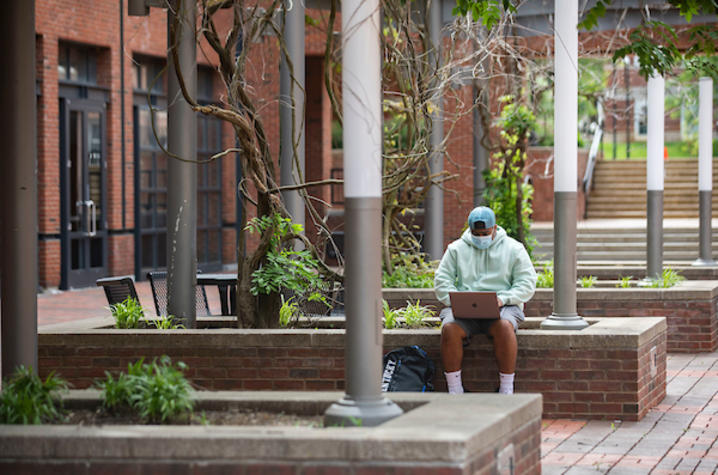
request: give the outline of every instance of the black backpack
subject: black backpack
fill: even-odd
[[[388,352],[383,358],[382,392],[411,391],[425,392],[434,390],[433,381],[435,369],[434,363],[423,349],[416,345],[399,348]]]

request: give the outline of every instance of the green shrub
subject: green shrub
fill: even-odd
[[[103,403],[104,407],[112,411],[124,409],[129,409],[147,422],[154,423],[187,417],[191,414],[194,404],[191,393],[191,386],[182,372],[188,367],[180,361],[174,366],[169,357],[165,355],[149,364],[144,364],[144,358],[128,366],[128,374],[119,374],[116,380],[107,372],[105,381],[98,381],[95,385],[102,390]]]
[[[382,300],[382,306],[384,318],[384,329],[393,329],[397,328],[397,321],[398,315],[397,311],[390,308],[388,303],[386,300]]]
[[[252,273],[252,281],[250,290],[253,295],[277,293],[283,288],[294,291],[299,294],[312,293],[327,286],[319,271],[319,261],[307,250],[295,250],[286,246],[293,236],[301,234],[304,229],[302,224],[292,223],[290,219],[282,217],[278,214],[251,219],[246,227],[251,233],[261,234],[272,226],[274,230],[266,257],[261,267]]]
[[[631,282],[632,276],[623,276],[621,277],[620,278],[620,282],[616,284],[617,289],[618,288],[630,288],[631,286]]]
[[[420,305],[420,301],[418,301],[414,304],[407,301],[407,306],[397,311],[398,317],[403,318],[407,328],[419,328],[426,325],[425,319],[432,317],[434,313],[432,310],[424,306]]]
[[[585,288],[593,288],[597,281],[597,277],[593,276],[584,276],[579,279],[579,283],[580,287]]]
[[[119,329],[133,329],[138,328],[140,321],[144,315],[142,307],[138,301],[128,296],[124,301],[110,306],[110,310],[115,322],[115,327]]]
[[[536,286],[539,288],[553,288],[554,283],[553,261],[546,263],[544,263],[543,270],[537,273],[537,282]]]
[[[384,288],[433,288],[434,284],[434,276],[438,261],[426,261],[424,254],[399,254],[394,256],[392,264],[393,270],[390,275],[385,269],[383,273],[382,284]]]
[[[668,267],[663,269],[662,273],[660,278],[656,279],[651,282],[650,287],[655,288],[668,288],[672,287],[676,285],[685,279],[680,273]]]
[[[3,385],[3,390],[0,394],[0,424],[41,424],[56,421],[62,418],[62,406],[58,396],[60,392],[67,390],[68,386],[64,380],[52,373],[43,381],[30,369],[20,366]]]

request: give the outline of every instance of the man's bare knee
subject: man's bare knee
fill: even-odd
[[[515,335],[515,330],[513,325],[510,321],[504,320],[499,320],[492,325],[489,332],[492,337],[497,338],[503,338],[510,337]]]
[[[455,323],[448,323],[442,326],[442,332],[441,337],[444,341],[453,343],[462,342],[463,339],[466,338],[466,333],[463,328],[459,325]]]

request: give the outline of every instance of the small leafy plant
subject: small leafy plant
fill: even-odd
[[[546,263],[544,263],[543,270],[537,273],[537,282],[536,286],[539,288],[553,288],[554,284],[554,280],[553,261]]]
[[[650,287],[655,288],[669,288],[674,286],[686,279],[678,272],[668,267],[663,269],[661,277],[652,281]]]
[[[396,310],[390,308],[388,302],[385,300],[382,301],[384,320],[384,329],[393,329],[397,328],[398,322],[397,323],[398,315]]]
[[[162,316],[156,319],[148,320],[149,324],[155,328],[160,330],[183,329],[187,328],[183,324],[179,323],[175,323],[175,315],[168,315],[166,316]]]
[[[62,418],[62,406],[58,396],[60,392],[67,390],[68,384],[61,378],[52,373],[43,381],[31,369],[20,366],[4,384],[4,388],[0,396],[0,424],[41,424],[58,420]]]
[[[280,326],[285,327],[289,325],[292,320],[296,320],[299,316],[300,312],[297,303],[293,301],[295,297],[291,297],[285,301],[282,295],[282,304],[279,311],[279,320]]]
[[[102,390],[104,407],[111,411],[130,410],[135,413],[146,422],[155,423],[162,423],[172,419],[176,419],[190,416],[194,405],[190,385],[183,373],[188,368],[182,361],[173,366],[170,358],[164,354],[159,360],[155,359],[149,364],[144,364],[144,358],[128,365],[128,373],[119,375],[115,380],[110,373],[106,373],[106,380],[96,382],[96,386]]]
[[[590,276],[584,276],[579,279],[579,283],[580,287],[585,288],[590,288],[594,287],[597,281],[598,280],[596,276]]]
[[[425,306],[420,305],[420,301],[418,301],[414,304],[407,301],[407,306],[397,311],[399,317],[404,319],[405,324],[409,328],[419,328],[425,326],[426,324],[425,320],[433,316],[433,311]]]
[[[631,286],[631,282],[632,276],[622,276],[621,278],[620,276],[620,281],[616,285],[617,288],[630,288]]]
[[[137,329],[140,321],[144,315],[143,308],[137,300],[129,296],[124,301],[114,304],[109,307],[112,315],[115,321],[115,327],[119,329]]]

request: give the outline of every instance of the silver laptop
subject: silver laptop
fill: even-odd
[[[453,314],[455,318],[470,319],[496,319],[500,318],[500,311],[498,305],[496,292],[476,292],[467,291],[463,292],[450,292],[449,295]]]

